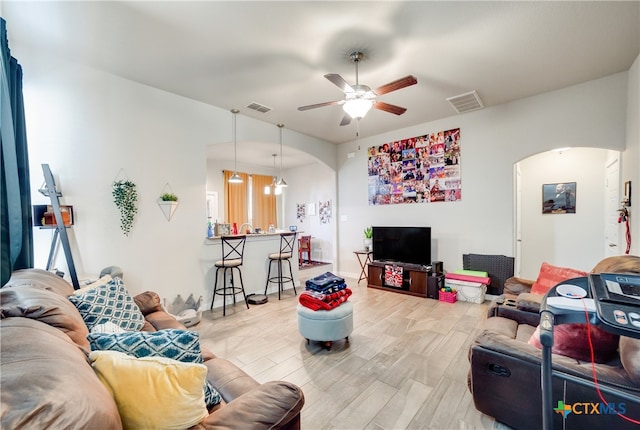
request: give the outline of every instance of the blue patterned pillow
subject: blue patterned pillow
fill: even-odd
[[[90,333],[87,337],[92,351],[99,350],[106,350],[117,351],[132,355],[138,358],[152,356],[169,358],[182,362],[199,364],[203,362],[199,340],[199,333],[190,331],[174,329],[167,329],[154,332],[95,333]],[[221,402],[221,396],[206,380],[205,387],[205,401],[208,409]]]
[[[118,325],[128,331],[139,331],[144,325],[145,319],[137,305],[124,286],[121,278],[116,278],[106,284],[101,285],[80,294],[74,294],[68,297],[78,310],[89,330],[90,330],[96,325],[105,323],[110,321]]]

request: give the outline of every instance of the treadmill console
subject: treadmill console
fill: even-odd
[[[591,295],[595,302],[598,320],[605,326],[607,331],[617,334],[636,338],[640,337],[640,275],[606,273],[589,275],[589,284]]]

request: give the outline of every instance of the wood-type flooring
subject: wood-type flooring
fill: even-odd
[[[358,284],[355,279],[346,279],[353,293],[350,299],[354,307],[354,329],[348,341],[336,341],[328,352],[320,343],[308,343],[297,331],[297,298],[291,289],[286,289],[279,301],[276,294],[270,294],[267,304],[253,305],[247,310],[240,296],[237,305],[227,305],[226,317],[219,308],[203,313],[202,321],[192,328],[201,334],[201,343],[217,355],[233,362],[258,381],[285,380],[302,387],[306,401],[301,415],[302,429],[510,429],[476,410],[467,387],[468,349],[486,315],[487,305],[463,302],[449,303],[367,288],[365,279]],[[306,278],[316,276],[315,271],[303,271]],[[323,273],[332,267],[317,268]],[[305,287],[297,287],[299,293]]]

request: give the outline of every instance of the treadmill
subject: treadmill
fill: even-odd
[[[591,274],[586,277],[570,279],[557,285],[548,292],[543,301],[540,313],[540,341],[542,345],[542,366],[541,373],[543,430],[553,430],[552,367],[553,324],[578,323],[585,323],[588,316],[589,323],[611,333],[634,338],[640,338],[640,276],[616,273],[603,273],[601,274]],[[634,419],[640,419],[640,417],[630,417]],[[587,311],[585,316],[585,306]]]

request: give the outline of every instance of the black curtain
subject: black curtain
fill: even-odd
[[[13,270],[34,267],[32,220],[27,143],[22,87],[22,69],[15,58],[11,57],[7,38],[6,21],[0,17],[0,49],[1,61],[0,98],[1,102],[0,111],[0,165],[1,169],[0,180],[1,266],[1,286],[7,282]]]

